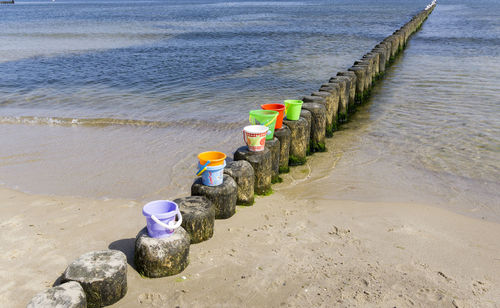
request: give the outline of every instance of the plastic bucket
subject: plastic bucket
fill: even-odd
[[[263,151],[265,147],[265,142],[268,129],[265,125],[250,125],[244,127],[243,132],[243,138],[248,147],[250,151],[256,152],[259,151]]]
[[[203,185],[208,186],[218,186],[222,184],[223,182],[223,172],[225,165],[226,167],[226,163],[224,160],[222,165],[212,166],[207,166],[206,170],[201,174],[202,178],[202,181]],[[198,168],[200,168],[204,165],[198,164]]]
[[[143,208],[142,213],[146,217],[147,223],[147,228],[149,236],[155,238],[160,238],[170,236],[177,228],[181,226],[182,222],[182,217],[177,204],[171,201],[167,200],[158,200],[147,203]],[[179,217],[177,221],[175,221],[175,216]]]
[[[279,114],[279,112],[271,110],[251,110],[249,114],[249,120],[251,124],[256,125],[263,125],[267,127],[268,131],[266,136],[266,140],[272,140],[274,136],[274,132],[276,120]]]
[[[264,104],[260,106],[262,107],[261,108],[265,110],[273,110],[278,112],[279,114],[276,120],[275,129],[279,129],[282,128],[283,119],[285,111],[285,105],[281,104]]]
[[[298,120],[300,116],[303,101],[299,100],[285,100],[284,102],[286,107],[285,112],[287,121],[288,120]]]
[[[215,151],[206,151],[208,152],[203,152],[199,154],[198,155],[199,162],[202,166],[206,164],[207,161],[210,161],[210,164],[207,166],[214,166],[221,165],[225,162],[226,156],[224,153]]]

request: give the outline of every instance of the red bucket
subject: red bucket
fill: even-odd
[[[279,129],[282,128],[283,119],[285,110],[285,105],[275,103],[277,104],[265,104],[261,105],[261,108],[264,110],[271,110],[279,112],[278,116],[276,120],[275,129]]]

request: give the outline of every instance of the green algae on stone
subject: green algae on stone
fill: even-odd
[[[280,167],[279,172],[281,174],[289,173],[290,171],[289,164],[287,161],[287,166],[285,167]]]
[[[290,155],[289,160],[289,165],[291,166],[295,166],[304,165],[306,163],[307,159],[305,157],[303,158],[297,157],[293,155]]]

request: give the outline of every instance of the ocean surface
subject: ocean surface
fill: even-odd
[[[319,1],[85,1],[58,0],[54,1],[17,1],[15,5],[0,5],[0,184],[31,193],[82,196],[96,198],[131,198],[142,201],[159,198],[168,199],[188,194],[194,176],[197,152],[220,149],[229,155],[243,143],[240,131],[247,121],[249,109],[259,109],[260,104],[298,98],[314,91],[338,71],[344,70],[385,37],[404,24],[430,1],[363,0]],[[358,181],[358,191],[337,191],[336,198],[392,200],[392,196],[410,196],[410,200],[443,205],[464,213],[490,220],[500,220],[500,4],[493,0],[441,1],[401,56],[374,90],[372,98],[348,126],[357,142],[354,148],[346,149],[341,162],[350,168],[339,169],[343,181]]]

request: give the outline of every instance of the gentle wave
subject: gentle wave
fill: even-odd
[[[187,128],[193,128],[206,127],[215,130],[225,130],[240,129],[243,123],[239,122],[218,122],[195,119],[187,119],[175,121],[157,121],[145,120],[127,119],[105,118],[75,118],[53,117],[46,117],[26,116],[12,117],[8,116],[6,117],[0,117],[0,124],[14,124],[37,125],[64,126],[83,126],[96,127],[119,126],[151,127],[156,128],[180,127]]]
[[[46,39],[115,39],[119,38],[136,39],[144,39],[151,40],[169,38],[173,36],[168,34],[162,33],[147,33],[113,32],[106,33],[106,32],[77,33],[73,32],[62,32],[44,33],[40,32],[24,33],[16,32],[14,33],[4,33],[0,34],[0,38],[1,37],[9,38],[10,37],[18,39],[21,38]]]

